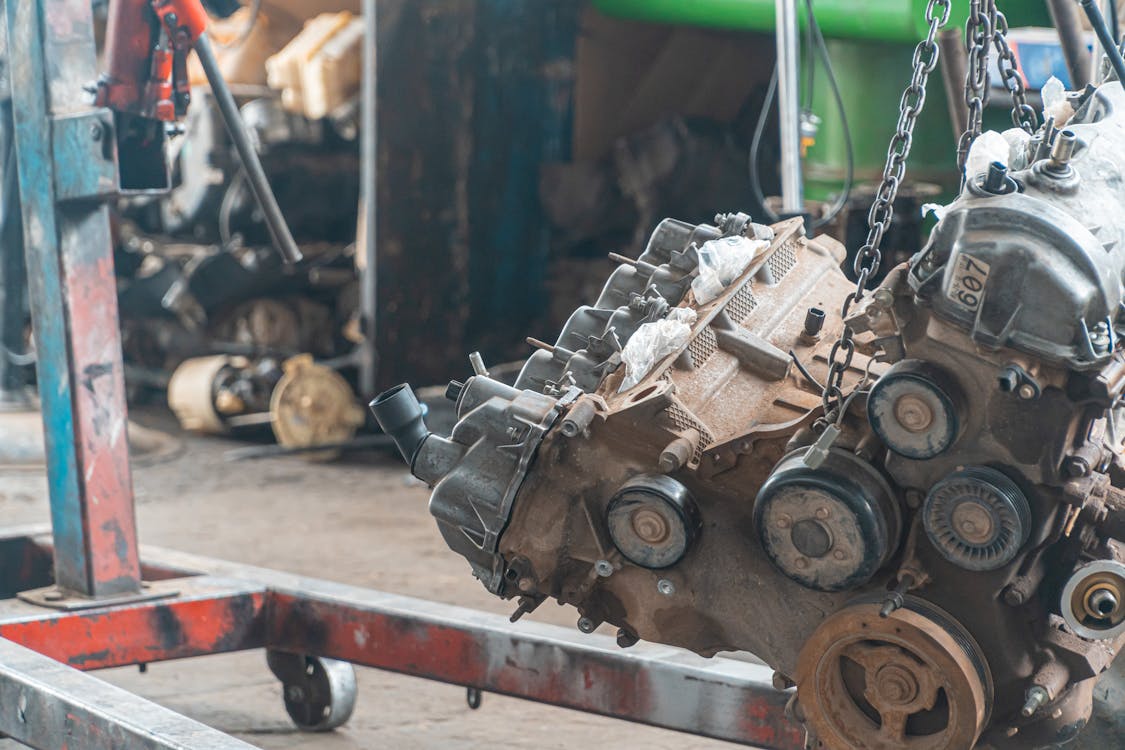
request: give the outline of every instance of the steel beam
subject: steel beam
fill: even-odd
[[[167,598],[155,599],[119,606],[66,611],[53,611],[19,600],[0,600],[0,637],[13,641],[74,668],[88,670],[123,666],[265,647],[265,613],[267,592],[261,585],[245,582],[201,577],[152,582],[149,591],[154,594],[168,593]]]
[[[528,621],[512,624],[506,617],[454,606],[164,550],[143,547],[143,558],[155,569],[204,571],[214,577],[258,583],[269,591],[266,640],[268,648],[344,660],[353,663],[714,738],[776,750],[803,748],[804,733],[784,716],[789,693],[772,688],[772,670],[763,665],[722,657],[707,660],[676,648],[643,643],[625,651],[611,638]]]
[[[513,624],[504,616],[176,552],[146,548],[143,554],[149,593],[167,598],[75,611],[52,611],[18,600],[0,601],[0,636],[73,667],[87,670],[257,648],[344,660],[351,663],[772,750],[795,750],[803,745],[803,733],[786,719],[784,708],[790,694],[773,689],[768,666],[729,658],[704,659],[677,648],[642,643],[623,651],[612,638],[526,621]],[[50,554],[50,536],[26,536],[27,550],[20,552],[21,541],[0,532],[0,541],[14,560]],[[0,711],[0,733],[7,730]]]
[[[573,630],[530,622],[511,625],[508,618],[421,600],[357,590],[332,592],[314,589],[295,593],[274,593],[267,641],[273,649],[316,655],[548,704],[765,748],[790,749],[802,747],[803,732],[784,717],[788,695],[774,690],[769,681],[773,672],[763,665],[723,658],[705,660],[675,648],[642,643],[625,652],[608,635],[582,635]]]
[[[114,187],[106,182],[116,158],[112,128],[106,130],[107,112],[84,107],[84,87],[96,79],[92,14],[89,0],[8,0],[5,4],[14,128],[29,291],[36,347],[38,380],[45,434],[52,521],[56,542],[56,583],[61,587],[92,598],[140,592],[140,578],[127,440],[127,414],[108,209],[100,202]]]
[[[8,737],[31,747],[46,750],[77,748],[84,750],[200,750],[252,750],[253,746],[66,666],[10,641],[0,639],[0,704],[3,708],[0,724]]]

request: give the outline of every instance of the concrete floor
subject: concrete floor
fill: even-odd
[[[134,467],[139,531],[145,543],[508,614],[513,606],[492,597],[471,577],[467,563],[446,549],[427,512],[427,490],[409,477],[397,458],[373,455],[344,464],[318,465],[291,458],[229,463],[223,453],[237,444],[215,439],[185,438],[182,454],[167,463]],[[358,670],[359,697],[355,715],[346,727],[326,736],[301,734],[292,727],[282,705],[279,683],[268,672],[261,651],[151,665],[145,675],[132,668],[98,672],[100,677],[263,748],[350,750],[361,748],[570,748],[587,746],[668,750],[713,750],[731,745],[561,709],[485,694],[481,710],[469,711],[461,688],[365,669]],[[40,472],[0,470],[0,514],[6,524],[47,522],[46,484]],[[545,606],[532,618],[572,627],[577,616],[573,609]],[[2,750],[17,745],[0,739]]]

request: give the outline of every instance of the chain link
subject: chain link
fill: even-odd
[[[856,290],[845,299],[842,314],[845,321],[853,304],[862,300],[866,293],[868,283],[877,273],[882,260],[881,243],[892,223],[894,203],[906,172],[906,166],[918,117],[925,105],[927,82],[939,63],[938,33],[949,22],[952,0],[929,0],[926,12],[928,35],[916,47],[913,58],[913,74],[900,100],[900,114],[895,133],[891,140],[881,185],[877,192],[868,216],[869,231],[866,242],[857,254],[853,267],[857,280]],[[834,401],[843,401],[843,377],[850,367],[856,350],[853,330],[845,323],[841,336],[832,348],[829,358],[829,371],[823,395],[824,410],[826,415],[830,412]]]
[[[1028,103],[1024,81],[1015,56],[1007,41],[1009,27],[1006,17],[998,8],[995,0],[972,0],[966,27],[965,41],[968,52],[968,68],[963,96],[969,112],[968,122],[958,144],[958,166],[963,174],[972,144],[982,132],[984,108],[988,105],[990,91],[989,46],[997,51],[999,72],[1005,88],[1010,92],[1013,104],[1011,114],[1013,125],[1033,135],[1039,126],[1038,115]]]
[[[965,129],[960,138],[957,151],[957,163],[959,169],[963,174],[972,143],[982,133],[984,108],[987,104],[990,94],[988,48],[994,36],[993,15],[986,10],[986,2],[994,8],[994,3],[987,0],[972,0],[965,30],[965,42],[968,53],[968,62],[964,93],[964,100],[968,108],[968,118]]]
[[[995,0],[989,0],[993,17],[993,43],[998,55],[998,66],[1004,85],[1010,92],[1013,100],[1012,119],[1014,126],[1022,129],[1032,135],[1038,130],[1039,124],[1037,112],[1027,102],[1026,90],[1023,77],[1019,69],[1015,55],[1008,43],[1007,36],[1009,28],[1005,15],[997,9]]]

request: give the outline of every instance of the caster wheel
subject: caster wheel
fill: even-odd
[[[310,732],[324,732],[334,730],[347,722],[355,709],[357,686],[354,669],[350,663],[325,658],[270,652],[268,658],[270,669],[282,681],[284,706],[291,719],[300,730]]]

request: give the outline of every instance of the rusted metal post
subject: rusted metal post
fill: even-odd
[[[131,478],[128,459],[126,402],[109,218],[103,200],[116,192],[116,159],[112,118],[107,111],[87,108],[84,88],[96,80],[92,10],[88,0],[9,0],[5,5],[19,188],[45,438],[58,587],[86,597],[121,596],[140,591],[140,581]]]

